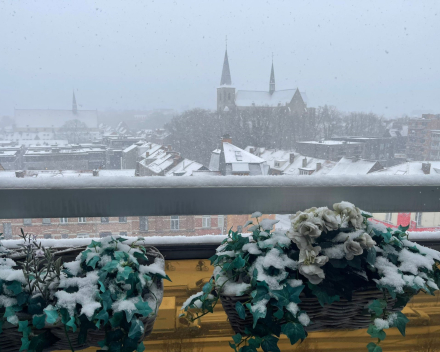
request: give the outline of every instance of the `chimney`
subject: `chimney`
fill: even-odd
[[[319,161],[319,163],[316,163],[316,170],[314,171],[319,171],[322,167],[322,165]]]
[[[422,165],[422,170],[424,174],[430,174],[431,164],[428,162],[423,162]]]
[[[93,176],[99,176],[99,169],[94,169],[93,172]]]
[[[17,178],[24,178],[25,174],[25,171],[23,170],[19,170],[15,171],[15,174]]]
[[[302,166],[303,168],[307,167],[307,159],[305,156],[304,159],[302,161]]]
[[[254,154],[255,150],[255,148],[253,147],[249,147],[249,152],[252,154]]]
[[[295,154],[294,153],[290,153],[289,163],[292,164],[294,162]]]
[[[168,151],[172,151],[172,145],[167,145],[167,147]]]
[[[228,134],[224,134],[222,138],[222,142],[226,142],[232,144],[232,139],[230,135]]]

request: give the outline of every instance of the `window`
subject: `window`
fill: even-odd
[[[142,217],[139,217],[139,230],[142,231],[148,231],[148,217],[144,216],[140,216]]]
[[[127,232],[125,231],[123,231],[119,233],[121,237],[122,236],[127,236]]]
[[[78,219],[78,223],[86,223],[86,217],[79,217]]]
[[[32,224],[32,219],[23,219],[23,224],[27,226],[33,225]]]
[[[203,216],[202,219],[202,227],[205,228],[210,228],[211,226],[211,216]]]
[[[127,221],[127,217],[119,217],[119,222],[122,223],[126,223]]]
[[[386,213],[385,218],[385,222],[391,223],[392,219],[392,213]]]
[[[67,224],[68,222],[68,218],[60,218],[60,224]]]
[[[51,223],[51,218],[43,218],[42,220],[42,224],[45,225],[50,225]]]
[[[179,230],[180,226],[179,222],[180,220],[179,221],[179,216],[171,216],[170,219],[170,223],[171,221],[170,226],[171,230]]]
[[[90,237],[89,234],[81,233],[80,232],[77,236],[77,238],[88,238]],[[103,237],[105,236],[100,236]]]
[[[68,239],[69,238],[69,234],[61,234],[61,238],[64,239]]]
[[[44,239],[51,239],[52,237],[52,235],[50,234],[45,234],[43,235]]]
[[[424,213],[418,212],[417,211],[415,218],[417,226],[417,227],[421,227],[422,225],[422,214]]]
[[[220,228],[224,228],[224,217],[223,215],[219,215],[218,218],[218,227]]]
[[[99,235],[101,238],[108,237],[112,235],[112,233],[110,232],[101,232]]]
[[[7,223],[3,223],[3,232],[5,239],[12,239],[12,230],[11,223],[9,222]]]
[[[109,217],[101,217],[101,223],[109,223]]]

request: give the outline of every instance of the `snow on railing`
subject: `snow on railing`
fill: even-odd
[[[387,175],[364,175],[360,176],[267,176],[241,177],[237,176],[213,177],[115,177],[77,178],[0,178],[0,218],[23,218],[127,216],[194,215],[247,214],[257,211],[269,214],[288,214],[314,206],[329,206],[342,200],[349,201],[370,212],[433,212],[440,211],[440,175],[391,176]]]

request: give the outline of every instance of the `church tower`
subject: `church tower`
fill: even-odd
[[[73,91],[72,109],[72,112],[75,114],[77,114],[77,104],[75,94]]]
[[[270,77],[269,92],[272,95],[275,91],[275,80],[274,71],[273,60],[273,56],[272,58],[272,64]]]
[[[228,111],[235,109],[235,89],[232,85],[232,83],[229,65],[228,57],[227,46],[226,47],[220,84],[220,85],[217,89],[217,109],[219,112]]]

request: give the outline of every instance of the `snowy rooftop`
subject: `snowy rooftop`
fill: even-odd
[[[76,113],[71,110],[62,110],[40,109],[15,109],[15,121],[17,128],[61,128],[67,121],[74,120],[78,120],[86,124],[90,128],[98,128],[98,114],[96,110],[78,110]]]
[[[78,170],[80,171],[72,170],[25,170],[24,173],[24,178],[37,178],[68,177],[68,178],[75,177],[97,177],[93,175],[93,171],[89,170]],[[99,170],[99,173],[98,177],[116,177],[120,176],[135,177],[135,169],[123,169],[121,170]],[[0,171],[0,178],[16,178],[16,171],[11,171]]]
[[[440,174],[440,161],[424,161],[426,162],[418,161],[414,161],[412,162],[407,162],[380,170],[371,174],[376,175],[376,174],[385,175],[424,175],[424,172],[422,170],[422,163],[431,163],[431,169],[430,174]]]
[[[357,159],[342,158],[333,168],[328,174],[331,175],[364,175],[368,174],[373,167],[378,161],[372,161],[361,159],[355,160]]]
[[[289,89],[287,90],[282,90],[276,91],[271,94],[267,91],[254,91],[238,90],[236,93],[236,98],[235,102],[236,106],[240,107],[259,106],[271,106],[269,107],[284,106],[290,103],[297,89]],[[307,105],[306,95],[301,92],[304,101]]]
[[[255,163],[259,164],[261,163],[265,163],[265,160],[250,153],[234,145],[227,142],[223,142],[223,152],[224,150],[225,163]]]
[[[204,167],[203,165],[197,162],[188,159],[184,159],[174,167],[165,173],[165,176],[191,176],[193,172],[198,170]]]

